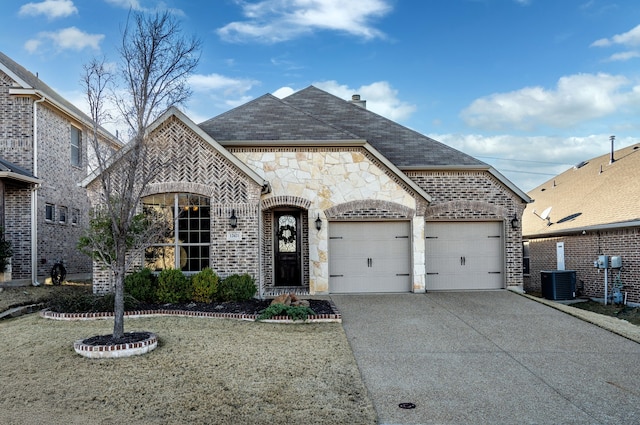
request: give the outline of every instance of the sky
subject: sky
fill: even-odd
[[[130,10],[151,13],[168,10],[180,23],[185,36],[194,36],[202,41],[200,62],[189,82],[194,95],[181,107],[196,124],[270,92],[280,98],[313,84],[348,101],[354,93],[366,100],[368,109],[490,164],[525,193],[578,163],[609,152],[613,134],[616,149],[637,143],[640,132],[640,9],[637,0],[67,0],[2,0],[3,12],[0,16],[0,50],[29,70],[82,110],[88,110],[80,82],[84,65],[97,56],[113,63],[119,60],[117,50]]]

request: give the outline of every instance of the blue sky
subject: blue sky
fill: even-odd
[[[616,149],[638,142],[640,128],[640,9],[636,0],[201,0],[4,0],[0,23],[0,50],[27,68],[65,97],[86,110],[80,84],[82,65],[95,56],[106,56],[107,60],[118,61],[116,50],[129,9],[151,12],[168,8],[182,23],[184,32],[202,39],[201,63],[190,81],[194,95],[183,109],[197,123],[269,92],[281,97],[312,84],[348,100],[356,92],[366,101],[369,109],[489,163],[526,192],[582,160],[608,153],[610,146],[609,136],[616,135]]]

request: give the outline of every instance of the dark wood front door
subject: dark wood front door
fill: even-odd
[[[275,286],[297,286],[301,285],[301,257],[300,252],[301,242],[300,214],[297,212],[277,212],[275,215],[275,244],[274,248],[275,256]]]

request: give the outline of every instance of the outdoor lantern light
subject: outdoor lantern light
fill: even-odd
[[[511,219],[511,223],[512,229],[517,229],[519,221],[516,215],[513,215],[515,216]]]
[[[318,216],[316,220],[315,221],[315,225],[317,230],[320,231],[322,226],[322,221],[319,216],[319,213]]]
[[[231,227],[235,229],[237,226],[237,222],[238,220],[235,214],[235,209],[233,209],[230,217],[229,218],[229,223]]]

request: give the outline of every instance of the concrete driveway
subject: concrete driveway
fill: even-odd
[[[331,295],[343,317],[343,325],[363,378],[372,398],[381,424],[640,424],[640,344],[509,291],[447,292],[423,294],[357,295]],[[414,403],[414,409],[400,409],[400,403]]]

